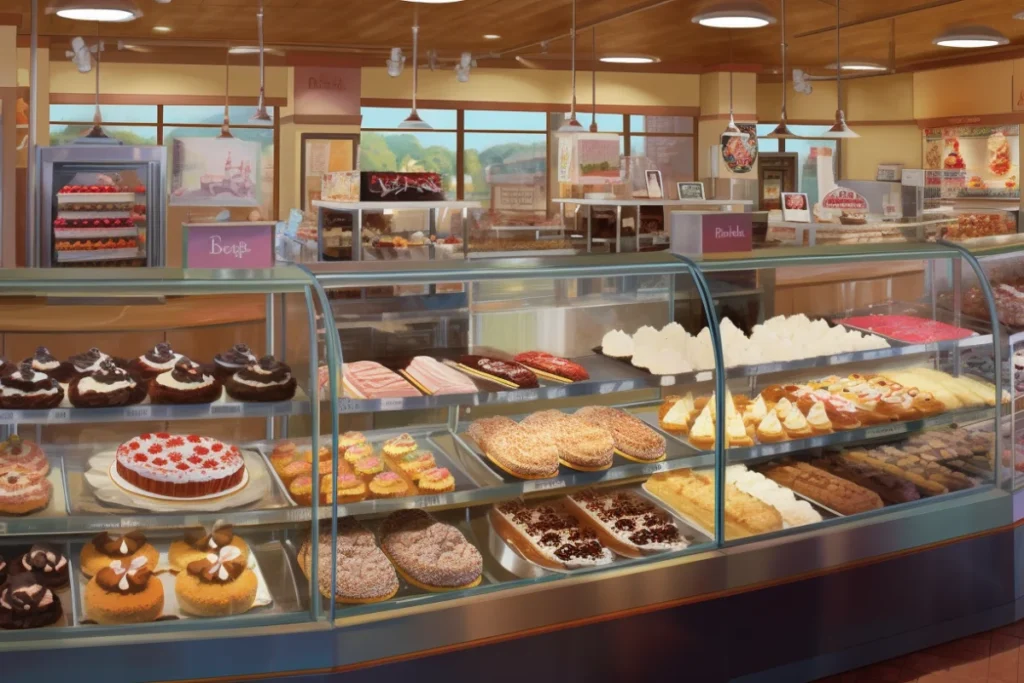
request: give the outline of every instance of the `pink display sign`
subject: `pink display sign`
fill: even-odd
[[[748,213],[721,213],[702,215],[702,253],[748,252],[752,250],[752,216]]]
[[[275,222],[262,222],[258,223],[185,224],[186,241],[184,259],[184,266],[188,268],[224,268],[241,269],[274,267],[275,261]]]

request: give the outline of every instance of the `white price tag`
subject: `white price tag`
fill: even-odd
[[[149,419],[152,415],[152,407],[147,405],[148,406],[133,406],[125,409],[125,417],[132,419]]]
[[[123,529],[136,529],[145,526],[145,523],[141,520],[137,518],[121,518],[119,526]]]
[[[66,422],[70,420],[70,410],[65,408],[66,409],[54,409],[50,411],[49,422]]]
[[[548,398],[552,399],[556,399],[565,398],[568,393],[566,387],[556,387],[548,389]]]
[[[200,520],[199,516],[195,515],[186,515],[183,519],[183,526],[187,528],[196,527],[202,526]]]
[[[538,396],[538,392],[535,390],[517,390],[512,392],[506,393],[507,401],[511,403],[528,402],[537,400]]]
[[[599,394],[607,394],[615,392],[617,386],[615,382],[608,382],[600,385],[599,390]]]
[[[644,466],[641,471],[645,475],[651,475],[668,470],[668,462],[663,461],[663,462],[649,464]]]
[[[538,480],[525,482],[523,488],[524,493],[552,490],[564,488],[566,487],[566,481],[561,479],[550,479],[546,480]]]
[[[0,535],[6,534],[7,532],[8,526],[6,522],[0,522]]]
[[[865,433],[865,438],[875,438],[902,434],[907,431],[906,425],[902,423],[896,423],[896,424],[880,426],[867,429]]]
[[[240,415],[243,411],[243,405],[239,403],[234,404],[229,404],[215,405],[211,406],[211,414],[224,416],[227,415]]]
[[[698,382],[709,381],[714,377],[711,371],[698,372],[695,379]]]
[[[382,411],[388,411],[401,410],[404,406],[404,398],[382,398],[380,401]]]
[[[676,384],[676,377],[670,375],[668,376],[662,376],[660,379],[660,386],[672,386]]]
[[[421,508],[430,508],[440,506],[443,502],[443,497],[439,495],[430,495],[428,496],[421,496],[419,499]]]
[[[339,399],[338,404],[339,408],[339,412],[355,412],[358,406],[358,401],[348,398],[343,397]]]

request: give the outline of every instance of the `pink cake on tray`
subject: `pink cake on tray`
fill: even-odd
[[[376,399],[383,398],[416,397],[421,395],[419,391],[403,377],[374,361],[360,361],[343,365],[343,380],[346,394],[354,398]]]
[[[876,314],[846,318],[836,321],[836,323],[871,331],[877,334],[908,343],[928,343],[942,341],[963,339],[976,335],[974,331],[933,320],[907,315],[887,315]]]

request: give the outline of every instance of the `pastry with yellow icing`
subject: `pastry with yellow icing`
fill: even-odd
[[[763,443],[773,443],[786,440],[787,436],[782,424],[779,420],[777,413],[770,410],[757,426],[756,434],[759,441]]]

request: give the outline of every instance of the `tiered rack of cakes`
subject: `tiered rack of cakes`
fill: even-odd
[[[53,222],[55,258],[58,264],[136,265],[143,256],[143,244],[136,221],[137,211],[136,191],[143,188],[123,188],[111,185],[66,185],[59,192],[57,198],[57,216]]]

